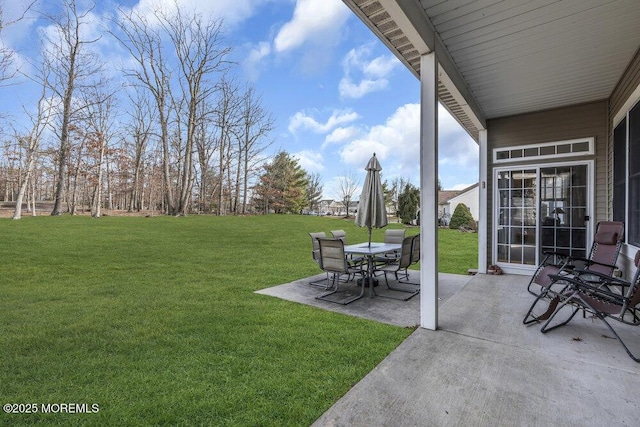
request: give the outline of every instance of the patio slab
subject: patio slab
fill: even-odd
[[[527,277],[509,275],[499,276],[475,275],[459,291],[440,303],[439,331],[418,329],[381,363],[315,422],[315,426],[534,425],[594,426],[611,425],[636,425],[640,416],[640,400],[636,397],[640,386],[640,365],[632,361],[599,320],[576,318],[567,326],[545,334],[540,333],[538,325],[522,326],[522,318],[533,298],[526,290]],[[616,326],[635,352],[640,352],[640,328]]]
[[[524,425],[562,425],[573,426],[636,425],[640,414],[640,401],[636,396],[640,386],[640,364],[633,362],[600,320],[576,316],[569,325],[545,334],[540,333],[538,325],[524,326],[521,320],[534,298],[525,291],[529,277],[511,275],[495,276],[482,275],[464,276],[440,273],[439,278],[439,330],[418,329],[381,363],[315,422],[313,426]],[[400,326],[416,326],[419,322],[419,295],[407,301],[366,297],[346,306],[314,299],[321,290],[308,284],[309,280],[322,279],[321,275],[257,292],[342,313]],[[633,351],[640,355],[640,328],[613,323]],[[385,292],[382,284],[375,289],[379,293]],[[416,271],[412,280],[418,280]]]
[[[322,280],[326,275],[321,274],[293,282],[257,291],[256,293],[272,296],[345,314],[403,327],[411,327],[419,325],[420,321],[419,305],[420,299],[419,294],[406,301],[401,301],[393,299],[380,297],[369,298],[369,289],[365,290],[365,297],[346,305],[342,305],[326,301],[318,300],[314,297],[323,292],[321,288],[309,285],[310,281]],[[441,304],[453,296],[468,283],[472,276],[457,275],[453,274],[439,273],[439,299]],[[383,277],[379,277],[380,285],[374,288],[377,294],[384,295],[402,295],[387,290]],[[359,292],[359,288],[352,283],[340,284],[340,289],[345,289],[353,293]],[[413,270],[410,274],[409,281],[419,283],[419,272]],[[409,290],[413,285],[401,285]]]

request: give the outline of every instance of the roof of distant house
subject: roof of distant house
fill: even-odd
[[[467,192],[473,189],[480,184],[476,183],[461,190],[443,190],[439,191],[438,196],[438,204],[445,204],[449,202],[453,198],[459,195]]]

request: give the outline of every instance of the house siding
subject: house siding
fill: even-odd
[[[608,188],[607,184],[609,127],[608,120],[609,104],[606,100],[591,103],[509,117],[490,119],[487,124],[488,170],[488,198],[487,227],[488,232],[487,241],[487,259],[491,260],[493,213],[493,167],[493,148],[526,145],[591,137],[595,138],[595,155],[563,158],[562,161],[583,160],[593,160],[595,167],[595,183],[594,200],[595,212],[591,213],[594,225],[597,221],[608,219]],[[517,162],[518,165],[535,165],[554,162],[558,159]]]
[[[639,49],[632,60],[618,83],[611,94],[610,101],[610,115],[613,119],[614,116],[628,99],[635,90],[640,84],[640,49]]]

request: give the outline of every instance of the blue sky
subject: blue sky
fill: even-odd
[[[419,185],[419,82],[388,50],[340,0],[177,0],[177,2],[223,19],[225,26],[225,38],[234,48],[232,55],[242,79],[252,82],[276,120],[276,129],[273,134],[274,142],[267,155],[283,149],[297,158],[304,170],[321,174],[325,198],[338,198],[338,178],[346,174],[356,177],[362,185],[365,174],[364,167],[372,153],[376,153],[383,167],[383,179],[402,177],[409,180],[415,185]],[[444,189],[460,189],[477,182],[478,147],[442,107],[439,128],[439,175]],[[45,24],[35,20],[26,20],[5,29],[1,43],[16,51],[22,71],[29,69],[29,56],[37,42],[37,26]],[[4,109],[16,111],[29,104],[30,93],[27,81],[1,90]],[[117,5],[138,8],[144,12],[159,0],[121,1],[101,1],[95,10],[96,30]],[[124,61],[123,52],[105,39],[100,51],[112,65]],[[26,0],[0,0],[5,20],[9,20]],[[175,0],[160,0],[169,4]]]

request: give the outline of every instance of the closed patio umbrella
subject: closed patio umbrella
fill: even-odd
[[[382,168],[374,153],[366,167],[367,173],[361,195],[359,201],[355,222],[359,226],[364,227],[368,227],[369,235],[369,247],[371,244],[371,240],[372,228],[380,228],[384,227],[388,224],[387,215],[383,191],[380,179],[380,172]]]

